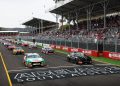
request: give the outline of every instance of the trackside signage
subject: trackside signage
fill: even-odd
[[[50,45],[50,47],[55,48],[57,47],[54,45]]]
[[[82,52],[88,55],[92,55],[92,51],[90,50],[83,50]]]
[[[110,52],[109,53],[109,58],[116,59],[120,60],[120,53]]]
[[[68,47],[63,47],[63,50],[68,50]]]
[[[60,49],[62,47],[60,46],[56,46],[57,49]]]
[[[62,46],[55,45],[43,44],[44,47],[45,46],[52,46],[50,47],[55,48],[67,51],[67,52],[71,52],[75,51],[82,52],[91,56],[99,57],[97,56],[99,56],[97,51],[93,50],[87,50],[79,48],[73,48]],[[104,57],[108,58],[117,59],[115,60],[120,60],[120,53],[113,52],[105,51],[104,50],[103,55]],[[37,43],[39,44],[37,45],[42,45],[42,44]],[[29,41],[25,41],[23,42],[27,42]],[[23,40],[22,39],[22,41],[23,41]]]
[[[49,47],[51,45],[47,44],[43,44],[43,47]]]
[[[41,43],[37,43],[37,45],[42,46],[44,44]]]
[[[71,52],[75,52],[73,51],[78,52],[78,49],[75,48],[71,48]]]
[[[50,45],[51,47],[57,49],[64,50],[68,52],[74,52],[74,51],[78,52],[82,52],[88,55],[93,56],[98,56],[97,52],[98,53],[99,52],[91,50],[87,50],[79,48],[74,48],[62,46],[54,45]]]

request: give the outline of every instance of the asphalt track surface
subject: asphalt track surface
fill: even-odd
[[[14,83],[14,81],[12,75],[14,75],[20,73],[28,73],[32,71],[34,72],[39,71],[48,70],[52,70],[52,71],[56,69],[67,68],[72,68],[79,67],[81,66],[71,63],[67,62],[65,56],[65,55],[58,53],[53,54],[49,55],[41,54],[40,50],[42,49],[30,49],[27,47],[23,47],[23,48],[27,54],[28,52],[33,53],[38,53],[42,55],[45,60],[46,60],[47,66],[43,67],[36,67],[31,69],[24,66],[22,62],[23,58],[23,55],[14,55],[13,56],[12,51],[10,51],[2,45],[0,43],[0,52],[1,52],[9,74],[12,81],[13,86],[114,86],[120,86],[120,73],[112,74],[100,75],[84,76],[74,77],[70,77],[59,79],[52,79],[37,81],[28,82],[24,82]],[[0,86],[9,86],[9,84],[4,68],[0,58]],[[109,65],[98,62],[94,62],[94,65],[85,65],[88,68],[95,65],[96,66],[100,66],[105,65],[103,66],[108,66],[112,67]]]
[[[1,57],[0,59],[0,86],[9,86],[9,82],[8,82],[7,78],[4,67],[2,63]]]

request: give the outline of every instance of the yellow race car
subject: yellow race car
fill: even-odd
[[[13,49],[13,54],[15,55],[20,54],[24,54],[24,50],[20,47],[15,47],[17,48]]]

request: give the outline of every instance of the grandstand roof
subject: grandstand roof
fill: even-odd
[[[24,33],[22,34],[26,33],[30,33],[28,32],[18,32],[20,33]]]
[[[13,33],[11,32],[16,33],[19,31],[0,31],[0,33]]]
[[[93,5],[94,4],[93,14],[91,15],[98,15],[103,14],[103,8],[101,4],[96,4],[95,6],[95,3],[99,3],[105,1],[103,0],[68,0],[71,1],[62,5],[58,5],[58,7],[56,3],[56,5],[53,10],[52,8],[50,11],[52,13],[53,13],[61,15],[63,13],[64,16],[68,16],[68,14],[66,13],[71,12],[72,14],[73,11],[78,10],[80,11],[80,14],[79,15],[86,17],[85,13],[86,14],[85,8],[89,6],[89,5]],[[120,0],[108,0],[109,2],[107,9],[107,13],[112,13],[113,12],[120,11]],[[74,17],[74,14],[73,15]]]
[[[57,23],[58,25],[58,23],[51,21],[37,18],[34,18],[24,23],[23,24],[23,25],[36,27],[37,28],[39,28],[39,24],[41,27],[41,20],[43,23],[43,28],[48,27],[52,27],[56,25]]]

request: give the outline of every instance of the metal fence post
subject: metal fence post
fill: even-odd
[[[66,40],[64,40],[65,42],[65,48],[66,46]]]
[[[55,38],[55,45],[57,45],[57,40]]]
[[[72,43],[73,42],[71,38],[71,48],[72,46],[73,48]]]
[[[116,37],[115,40],[116,38],[115,43],[115,52],[117,52],[117,45],[118,39]]]
[[[104,44],[105,40],[105,39],[103,39],[103,51],[105,50],[104,47],[105,42]]]
[[[97,41],[97,52],[98,50],[98,39]]]
[[[53,38],[52,40],[52,46],[53,44]]]
[[[78,49],[79,47],[79,37],[78,39]]]
[[[61,45],[61,38],[60,40],[60,47]]]
[[[87,38],[86,48],[88,51],[88,40]]]

